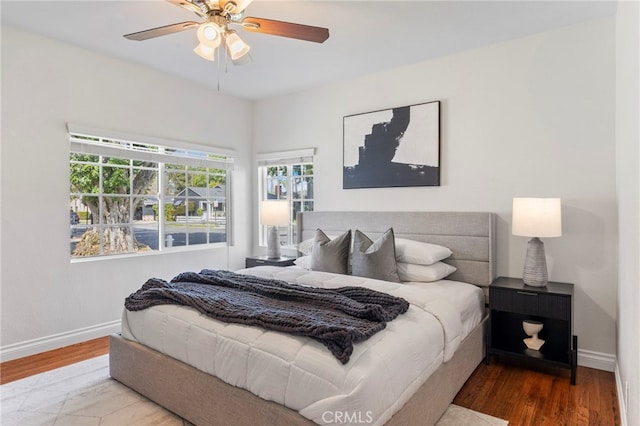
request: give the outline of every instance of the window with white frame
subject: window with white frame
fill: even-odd
[[[229,242],[230,172],[233,158],[226,153],[219,153],[134,140],[134,137],[109,137],[75,129],[70,126],[70,258],[131,254],[143,252],[171,250],[182,247]]]
[[[290,225],[279,227],[281,245],[290,245],[296,243],[296,216],[298,212],[314,211],[314,175],[313,162],[314,148],[301,150],[257,154],[259,185],[259,201],[270,200],[288,200],[290,209]],[[260,245],[266,245],[267,226],[260,225]]]

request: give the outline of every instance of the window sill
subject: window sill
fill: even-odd
[[[193,246],[173,247],[169,249],[165,248],[162,250],[157,250],[145,252],[141,252],[134,254],[129,253],[125,254],[95,256],[79,257],[69,259],[71,264],[92,262],[97,261],[117,260],[126,259],[134,259],[140,257],[163,255],[167,255],[179,253],[199,251],[220,249],[228,247],[226,243],[222,242],[223,243],[215,243],[204,245]]]

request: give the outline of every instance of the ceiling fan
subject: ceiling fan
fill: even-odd
[[[193,12],[202,18],[207,18],[202,22],[189,21],[164,26],[124,35],[126,39],[140,41],[196,28],[199,43],[193,51],[206,60],[214,61],[216,50],[223,41],[227,53],[232,61],[237,64],[249,52],[250,48],[238,35],[235,31],[228,27],[233,24],[241,26],[244,30],[320,43],[328,39],[329,35],[328,29],[319,27],[253,17],[244,17],[245,10],[252,0],[166,0],[171,3]]]

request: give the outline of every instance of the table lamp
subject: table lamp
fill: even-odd
[[[267,237],[267,255],[269,259],[281,258],[281,252],[279,238],[278,226],[289,225],[289,202],[285,200],[270,200],[268,201],[262,201],[260,207],[260,221],[262,225],[269,226]]]
[[[528,246],[523,275],[523,280],[526,285],[538,287],[547,286],[548,278],[544,246],[539,237],[561,237],[561,198],[514,198],[512,213],[512,235],[532,237],[528,243]]]

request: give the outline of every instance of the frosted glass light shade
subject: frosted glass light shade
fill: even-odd
[[[250,46],[245,43],[237,34],[236,32],[231,30],[226,33],[225,40],[228,49],[229,55],[234,61],[239,59],[246,55],[250,50]]]
[[[221,42],[220,29],[214,24],[209,22],[204,24],[200,25],[197,32],[197,36],[200,43],[205,45],[213,49],[217,48]]]
[[[270,201],[262,201],[260,207],[260,220],[261,224],[266,225],[283,226],[289,224],[289,201],[276,201],[272,200]]]
[[[558,237],[562,235],[561,228],[561,202],[560,198],[513,198],[512,221],[512,235],[532,237]]]
[[[212,48],[202,43],[199,43],[197,47],[193,49],[195,53],[204,59],[211,61],[215,61],[215,52],[216,52],[215,48]]]

